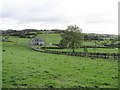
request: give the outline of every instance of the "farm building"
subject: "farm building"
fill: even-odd
[[[32,43],[32,44],[37,45],[44,46],[45,43],[43,42],[45,41],[39,38],[33,38],[31,39]]]

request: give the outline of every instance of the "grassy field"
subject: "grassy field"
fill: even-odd
[[[51,43],[55,44],[59,44],[61,39],[61,38],[60,34],[38,34],[36,37],[44,39],[44,40],[47,44]],[[94,46],[95,44],[95,42],[84,42],[83,45],[85,45]]]
[[[0,90],[2,87],[2,72],[1,74],[2,70],[2,46],[1,39],[2,41],[1,37],[2,38],[0,34]]]
[[[38,34],[37,37],[40,38],[44,39],[47,44],[52,43],[54,43],[59,44],[59,43],[61,39],[60,34]],[[94,52],[107,53],[118,53],[118,49],[114,48],[97,48],[95,51],[94,48],[88,48],[88,50],[87,48],[88,52]],[[95,44],[95,42],[91,41],[92,42],[89,41],[87,42],[83,42],[83,45],[90,46],[94,46]],[[73,51],[70,49],[51,49],[49,50],[63,51]],[[79,52],[83,52],[84,50],[84,48],[79,48],[81,49],[77,49],[74,51]]]
[[[3,66],[3,70],[2,74],[3,78],[3,88],[38,88],[45,87],[52,88],[56,87],[60,88],[64,87],[65,88],[69,87],[70,88],[86,87],[97,88],[117,88],[118,84],[118,63],[112,60],[98,59],[85,58],[72,56],[58,55],[42,53],[34,51],[27,47],[26,46],[26,42],[30,41],[28,40],[30,39],[18,38],[17,39],[12,37],[14,42],[4,42],[3,45],[3,58],[2,56],[3,62],[2,60]]]
[[[60,34],[39,34],[35,37],[42,38],[46,43],[47,44],[51,43],[55,44],[59,44],[59,43],[61,39]]]
[[[118,53],[118,49],[114,48],[97,48],[96,50],[93,48],[87,48],[88,52],[93,52],[106,53]],[[49,50],[62,51],[71,51],[72,53],[72,49],[49,49]],[[84,48],[78,48],[80,49],[75,49],[76,52],[84,52]]]

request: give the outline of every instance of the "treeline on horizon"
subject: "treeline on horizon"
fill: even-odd
[[[18,36],[22,38],[22,37],[25,38],[33,38],[38,34],[60,34],[64,32],[64,30],[60,29],[39,29],[41,30],[35,29],[29,29],[17,30],[10,29],[6,30],[0,30],[0,35],[4,35],[2,36],[7,35],[14,36]],[[84,37],[84,40],[98,40],[111,39],[111,40],[116,39],[120,39],[120,36],[119,35],[109,34],[103,34],[89,33],[83,33]],[[32,37],[29,36],[32,35]]]

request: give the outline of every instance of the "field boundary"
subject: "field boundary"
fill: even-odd
[[[39,49],[35,47],[36,46],[29,43],[30,47],[35,51],[46,53],[53,54],[67,55],[74,56],[87,57],[93,58],[91,59],[98,58],[107,59],[120,60],[118,59],[120,55],[118,54],[120,53],[102,53],[88,52],[89,53],[81,52],[72,52],[60,51],[56,51],[44,49]]]

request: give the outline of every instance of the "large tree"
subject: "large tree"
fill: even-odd
[[[68,26],[68,27],[61,35],[62,40],[61,41],[60,45],[64,47],[70,48],[74,51],[72,52],[75,52],[75,49],[80,47],[82,45],[83,39],[82,28],[81,30],[78,26],[74,25],[72,25]]]

